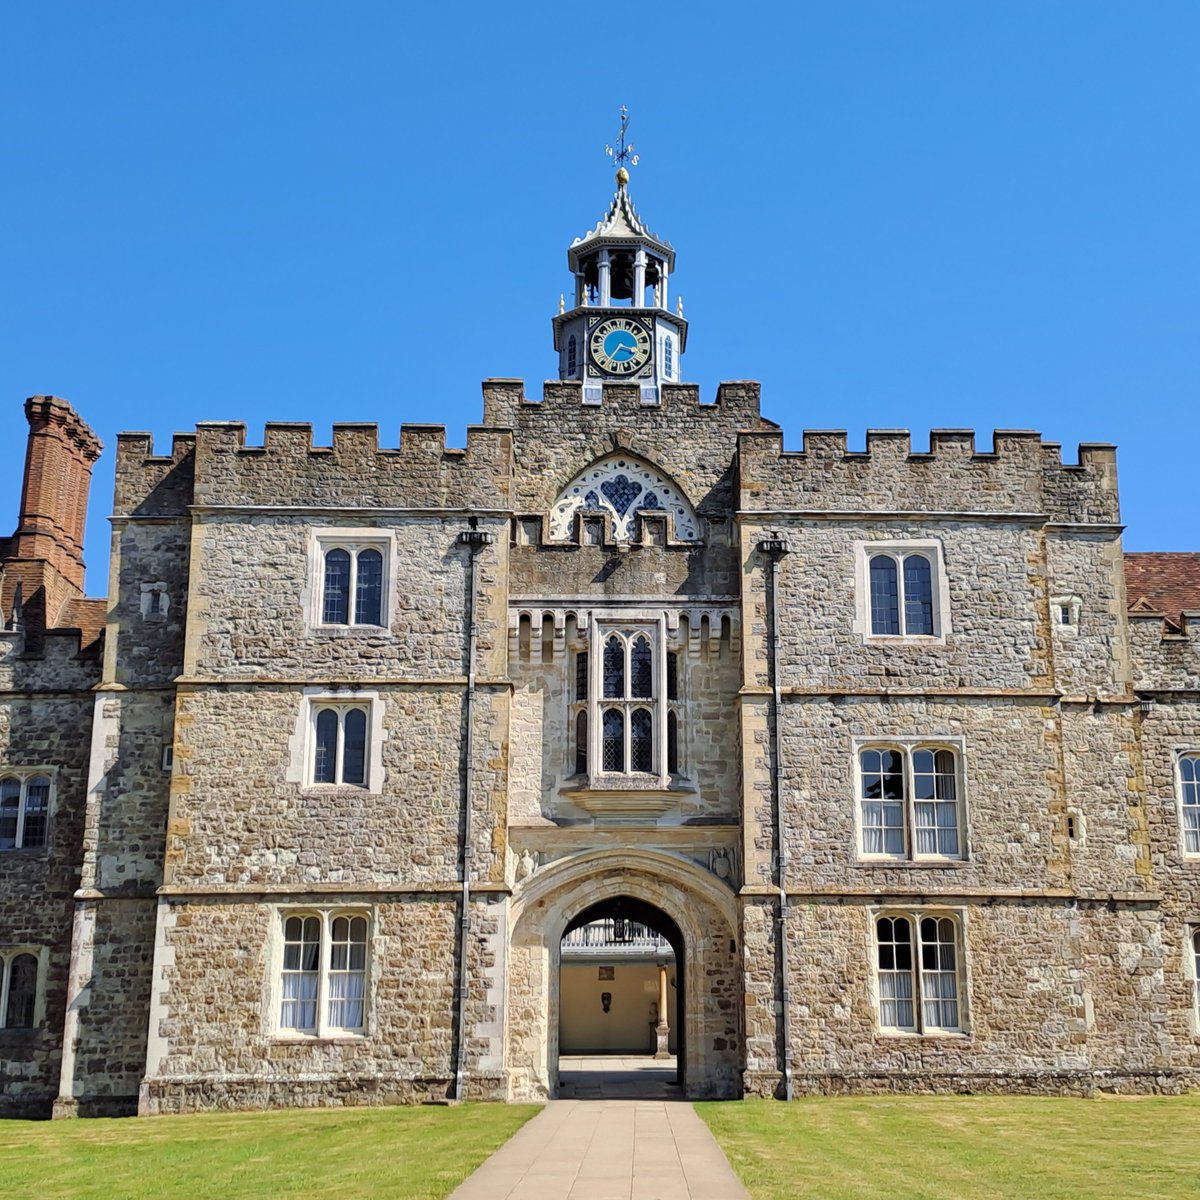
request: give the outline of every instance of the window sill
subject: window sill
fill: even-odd
[[[602,774],[592,777],[580,774],[570,778],[559,789],[560,795],[576,804],[594,817],[656,817],[674,809],[683,798],[696,795],[695,786],[675,776],[662,777],[650,774]]]
[[[961,1044],[971,1042],[971,1034],[967,1031],[960,1031],[940,1030],[925,1032],[902,1030],[876,1030],[875,1041],[884,1041],[907,1042],[916,1041],[924,1042],[947,1041]]]
[[[45,845],[30,847],[12,847],[0,848],[0,856],[13,855],[31,857],[44,856],[49,848]]]
[[[307,1034],[299,1031],[278,1032],[270,1036],[272,1043],[278,1045],[316,1045],[361,1044],[369,1039],[365,1033],[344,1032],[325,1034]]]
[[[855,860],[853,865],[860,868],[884,867],[906,869],[962,869],[972,865],[971,860],[959,858],[922,858],[916,859],[880,857],[859,855]]]
[[[320,637],[336,638],[375,637],[384,636],[390,638],[394,636],[390,628],[382,625],[359,624],[351,625],[329,625],[317,624],[306,627],[308,634]]]
[[[868,645],[889,646],[901,645],[906,646],[919,646],[946,645],[946,636],[942,634],[924,635],[910,635],[906,634],[884,635],[866,633],[862,635],[864,644]]]

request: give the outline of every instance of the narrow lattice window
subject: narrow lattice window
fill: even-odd
[[[653,692],[653,660],[650,641],[644,636],[638,636],[633,641],[630,653],[630,695],[639,698],[649,698]]]
[[[678,744],[678,720],[675,712],[670,712],[668,716],[667,729],[667,750],[668,772],[672,774],[678,773],[679,769]]]
[[[630,771],[635,772],[650,772],[653,768],[653,718],[648,710],[641,708],[633,710],[630,720]]]
[[[929,561],[924,555],[914,554],[905,557],[903,561],[905,634],[910,635],[933,635],[931,566]]]
[[[1182,812],[1185,852],[1191,855],[1200,854],[1200,755],[1184,754],[1179,761]],[[1,794],[0,804],[4,803]]]
[[[575,724],[576,736],[576,748],[575,769],[577,773],[586,773],[588,769],[588,715],[586,711],[582,711],[577,714]]]
[[[613,772],[621,772],[625,770],[624,759],[624,715],[619,709],[607,709],[603,715],[603,770]]]
[[[956,932],[954,922],[947,918],[924,917],[920,922],[922,1007],[924,1028],[955,1030],[959,1027],[958,1004]]]
[[[574,698],[577,703],[583,703],[587,702],[589,682],[588,680],[589,656],[586,650],[576,653],[575,664],[575,693]]]
[[[619,698],[625,695],[625,645],[620,637],[613,635],[607,639],[604,649],[604,688],[603,693],[606,698]]]
[[[868,749],[860,755],[863,852],[867,854],[902,856],[905,850],[904,821],[904,783],[903,756],[899,751]]]
[[[679,691],[678,684],[678,654],[673,651],[667,654],[667,700],[677,700]]]
[[[566,368],[566,374],[568,378],[572,378],[576,375],[578,356],[577,337],[573,334],[568,337],[567,345]]]
[[[385,564],[383,553],[376,547],[351,545],[326,548],[323,560],[322,623],[329,625],[382,625],[384,621]]]
[[[320,920],[317,916],[295,917],[287,918],[285,925],[280,1024],[281,1028],[302,1031],[315,1031],[317,1025],[318,987],[320,960]]]
[[[325,706],[317,709],[314,725],[314,750],[312,764],[312,782],[320,784],[347,784],[364,787],[366,783],[367,743],[367,711],[360,707]]]
[[[327,624],[345,624],[349,622],[349,607],[351,555],[344,549],[331,549],[325,556],[324,595],[323,621]]]
[[[894,635],[900,633],[899,612],[899,599],[896,561],[889,555],[874,555],[870,561],[870,584],[871,630],[874,635]]]
[[[364,1023],[365,980],[367,939],[367,923],[365,918],[339,916],[332,921],[329,976],[328,1024],[334,1029],[360,1030]]]
[[[664,377],[667,379],[673,379],[674,375],[674,365],[673,360],[674,356],[673,339],[668,335],[664,340]]]
[[[906,917],[881,917],[877,922],[878,974],[880,1005],[880,1026],[891,1029],[910,1030],[915,1028],[914,987],[911,925]]]
[[[912,757],[913,773],[914,817],[917,853],[955,857],[959,855],[957,784],[957,766],[954,754],[944,750],[914,750]]]

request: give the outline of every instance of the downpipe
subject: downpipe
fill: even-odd
[[[468,650],[467,684],[464,700],[464,735],[461,806],[462,810],[460,856],[461,890],[458,938],[456,1044],[454,1099],[465,1099],[466,1069],[466,1012],[469,989],[468,971],[470,922],[472,844],[471,837],[474,776],[474,721],[477,666],[476,581],[478,552],[495,541],[493,533],[475,528],[473,517],[470,528],[459,532],[457,541],[468,548],[466,607]]]
[[[788,859],[783,818],[780,781],[780,716],[782,699],[779,653],[779,582],[782,558],[791,550],[786,538],[781,532],[772,532],[759,543],[758,549],[770,559],[770,606],[768,632],[772,691],[771,730],[771,792],[776,841],[775,869],[778,907],[778,938],[781,979],[781,1003],[780,1018],[782,1042],[782,1067],[784,1082],[784,1098],[789,1101],[793,1099],[788,928],[789,911],[785,876]]]

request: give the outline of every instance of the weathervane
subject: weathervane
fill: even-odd
[[[628,109],[624,104],[620,108],[621,121],[617,148],[610,145],[605,145],[605,153],[618,165],[618,182],[623,185],[629,178],[626,163],[630,166],[637,166],[640,157],[635,153],[633,144],[625,142],[629,121]]]

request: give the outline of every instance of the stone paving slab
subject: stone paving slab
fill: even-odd
[[[553,1100],[452,1193],[450,1200],[716,1200],[750,1200],[711,1134],[690,1103],[655,1100],[600,1099],[595,1101]]]

